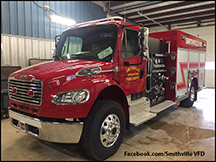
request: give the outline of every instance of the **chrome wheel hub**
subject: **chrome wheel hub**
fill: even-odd
[[[104,147],[111,147],[117,140],[120,133],[120,121],[117,115],[113,114],[109,114],[104,120],[102,123],[100,130],[100,138],[101,142]]]

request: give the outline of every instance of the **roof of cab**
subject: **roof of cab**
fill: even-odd
[[[128,22],[124,22],[122,17],[116,16],[117,17],[113,17],[101,19],[90,21],[77,24],[74,26],[70,27],[63,31],[67,31],[68,30],[77,28],[82,27],[90,26],[95,25],[110,24],[115,24],[119,25],[123,24],[127,25],[131,25],[132,24]]]

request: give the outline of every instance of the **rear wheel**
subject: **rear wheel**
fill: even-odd
[[[84,127],[84,128],[81,140],[81,146],[85,152],[87,154],[91,157],[98,160],[105,160],[116,152],[120,146],[122,142],[125,126],[125,118],[123,109],[119,103],[113,101],[103,100],[97,102],[90,112],[85,122]]]
[[[190,88],[188,99],[187,97],[185,100],[181,101],[180,106],[185,107],[189,107],[187,108],[192,107],[196,97],[197,97],[197,91],[195,89],[195,84],[193,81]]]

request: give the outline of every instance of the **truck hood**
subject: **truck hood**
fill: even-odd
[[[109,62],[92,61],[84,60],[59,60],[57,61],[51,61],[38,64],[24,68],[11,74],[10,77],[14,77],[17,79],[23,79],[23,78],[27,80],[35,79],[39,79],[43,81],[46,80],[53,80],[59,78],[61,78],[74,75],[76,72],[82,69],[92,67],[98,66],[101,67],[102,70],[107,70],[111,68],[111,63]]]

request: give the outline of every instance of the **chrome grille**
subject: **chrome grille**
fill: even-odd
[[[42,99],[42,90],[43,88],[42,81],[38,80],[34,80],[26,81],[13,79],[9,78],[9,95],[10,99],[11,99],[25,103],[35,105],[41,105]],[[32,90],[34,94],[34,96],[29,96],[28,93],[29,90]],[[16,93],[12,93],[12,88],[17,88]]]

